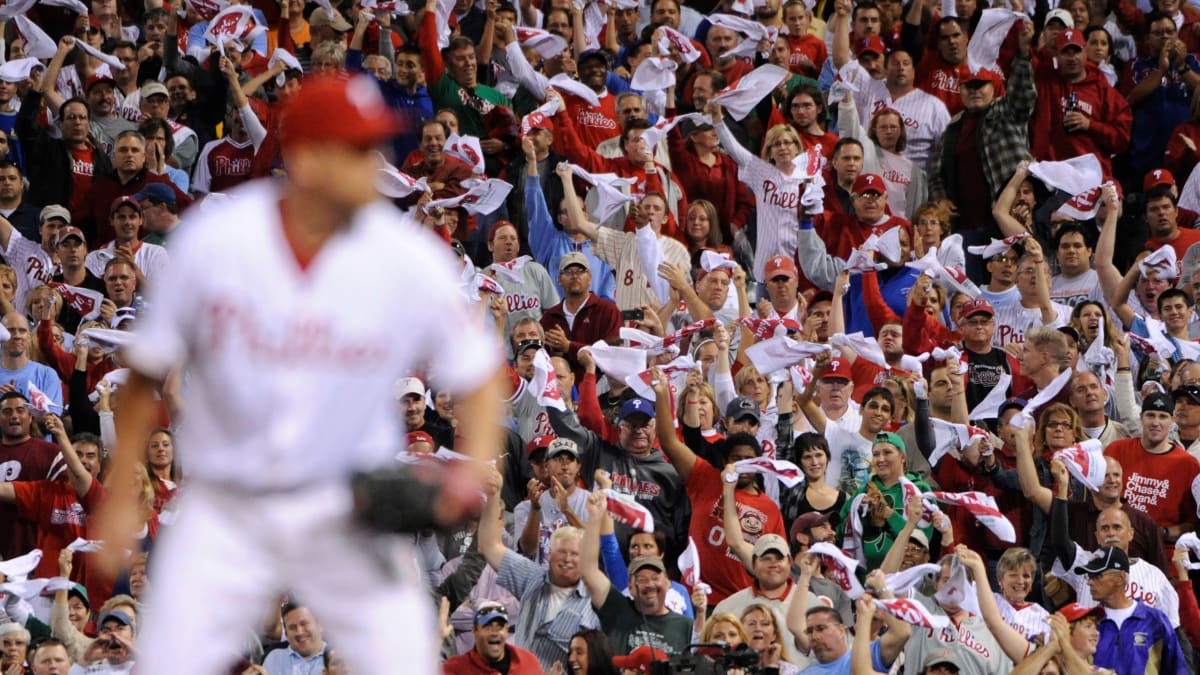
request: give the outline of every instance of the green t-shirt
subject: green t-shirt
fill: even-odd
[[[669,655],[683,654],[690,644],[693,621],[682,615],[672,612],[657,616],[645,616],[636,610],[633,600],[624,595],[612,585],[603,605],[595,611],[616,655],[626,655],[641,645],[648,645],[662,650]]]
[[[464,88],[454,81],[446,72],[431,89],[430,93],[435,109],[448,108],[455,110],[459,117],[459,130],[460,134],[486,138],[483,122],[484,116],[496,106],[512,107],[509,99],[494,88],[484,85],[478,85],[473,89]]]

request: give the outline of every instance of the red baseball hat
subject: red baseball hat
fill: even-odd
[[[134,209],[140,214],[142,213],[142,206],[134,197],[127,195],[123,195],[116,198],[111,204],[109,212],[110,214],[114,213],[121,207],[127,205]]]
[[[1173,175],[1168,169],[1156,169],[1147,173],[1144,178],[1143,187],[1143,191],[1148,191],[1154,187],[1163,186],[1168,186],[1175,187],[1177,184]]]
[[[877,35],[872,34],[861,39],[857,42],[856,49],[856,55],[860,55],[869,52],[881,56],[886,52],[885,46],[881,38]]]
[[[851,380],[851,365],[847,360],[840,356],[832,357],[830,364],[821,376],[820,380],[838,379]]]
[[[667,661],[669,657],[663,650],[646,645],[642,645],[625,656],[616,656],[612,658],[613,665],[619,669],[628,669],[646,673],[650,671],[651,664],[657,661]]]
[[[87,78],[84,88],[85,92],[89,92],[93,86],[100,84],[108,84],[115,87],[116,84],[114,79],[109,75],[101,73],[103,74],[94,74]]]
[[[764,274],[764,279],[770,279],[777,276],[787,276],[793,279],[798,278],[796,267],[792,258],[782,255],[777,255],[770,258],[766,264]]]
[[[1070,27],[1069,29],[1059,32],[1055,39],[1055,46],[1057,51],[1062,52],[1066,47],[1073,46],[1083,50],[1086,44],[1082,33]]]
[[[376,145],[398,134],[402,129],[399,119],[380,94],[377,84],[368,76],[359,74],[348,78],[326,75],[307,77],[300,91],[287,99],[283,108],[280,126],[281,141],[285,146],[318,142],[330,142],[360,147]]]
[[[1089,607],[1073,602],[1059,609],[1058,612],[1066,618],[1069,623],[1073,623],[1091,614],[1103,614],[1103,607],[1100,605]]]
[[[961,315],[962,320],[978,314],[987,314],[990,316],[995,316],[995,310],[989,301],[983,298],[975,298],[964,304]]]
[[[426,443],[432,446],[436,447],[436,443],[432,437],[427,432],[421,431],[415,431],[407,433],[407,445],[410,447],[417,443]]]
[[[529,455],[533,455],[538,450],[548,449],[551,443],[558,438],[557,436],[551,435],[541,435],[533,438],[527,445],[527,451]]]
[[[958,68],[958,76],[960,84],[964,85],[973,82],[987,82],[999,87],[1003,83],[1003,78],[997,71],[987,68],[982,68],[972,73],[967,63],[962,63]]]
[[[865,173],[859,175],[852,186],[851,193],[859,195],[869,192],[875,192],[881,194],[886,193],[886,186],[883,179],[878,174]]]

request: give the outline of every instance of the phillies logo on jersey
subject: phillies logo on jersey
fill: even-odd
[[[796,209],[799,203],[799,194],[797,189],[790,189],[781,193],[777,184],[771,180],[765,180],[763,183],[763,201],[769,204],[785,209]]]
[[[907,623],[914,626],[918,626],[928,629],[943,628],[949,623],[949,619],[944,616],[933,617],[922,605],[907,598],[894,598],[890,599],[878,598],[874,601],[887,612]]]

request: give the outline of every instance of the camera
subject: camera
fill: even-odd
[[[758,673],[762,672],[759,666],[760,656],[758,651],[744,644],[732,649],[723,642],[690,645],[687,651],[664,661],[658,661],[651,664],[650,675],[675,675],[681,673],[695,673],[699,675],[723,675],[732,669],[740,669],[746,673]]]

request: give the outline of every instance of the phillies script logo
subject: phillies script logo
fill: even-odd
[[[220,17],[212,28],[213,35],[220,35],[235,36],[238,32],[238,25],[241,19],[240,15],[235,13],[231,13]]]
[[[875,601],[882,605],[894,616],[911,625],[920,626],[927,628],[934,628],[928,617],[913,601],[906,598],[898,598],[890,600],[878,599]]]
[[[762,189],[764,202],[785,209],[794,209],[798,207],[800,197],[798,189],[790,189],[781,193],[777,184],[772,180],[764,180]]]

